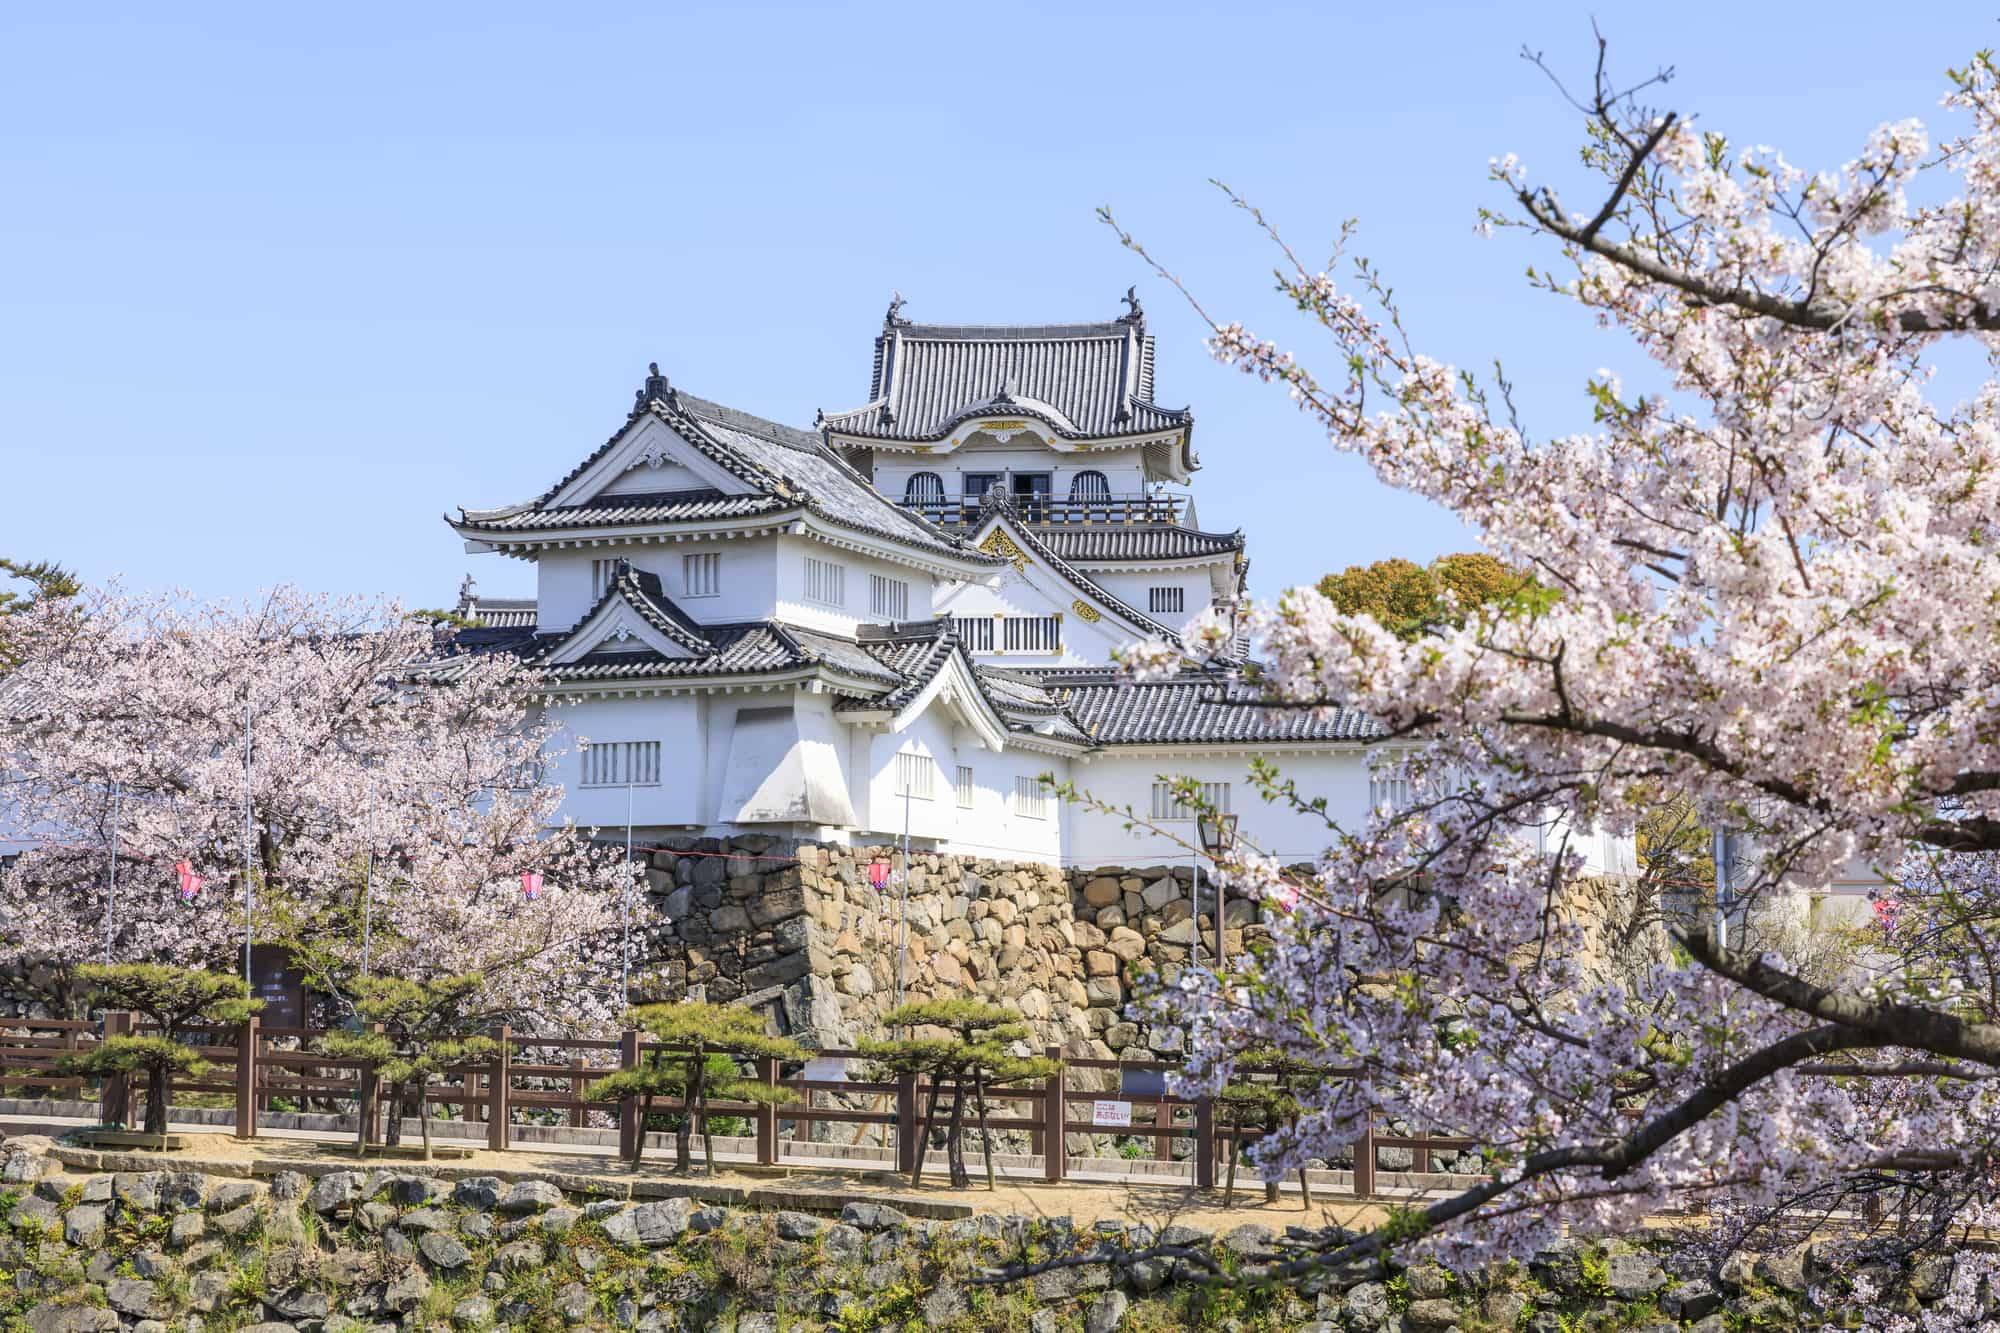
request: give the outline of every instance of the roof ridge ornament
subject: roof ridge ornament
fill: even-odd
[[[642,387],[635,396],[635,410],[643,409],[650,401],[665,400],[671,391],[668,379],[661,373],[657,362],[649,362],[648,375]]]
[[[1141,304],[1136,295],[1136,285],[1128,286],[1127,293],[1121,298],[1128,307],[1127,312],[1118,318],[1118,323],[1143,324],[1144,314]]]
[[[899,290],[892,290],[892,298],[885,313],[884,328],[909,325],[910,321],[901,315],[901,311],[906,302]]]

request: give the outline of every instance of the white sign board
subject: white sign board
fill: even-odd
[[[1114,1100],[1094,1100],[1093,1105],[1092,1122],[1094,1126],[1106,1126],[1127,1127],[1131,1125],[1132,1103]]]
[[[802,1077],[809,1081],[843,1082],[848,1080],[845,1058],[817,1056],[808,1060],[802,1071]]]

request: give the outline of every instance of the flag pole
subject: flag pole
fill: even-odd
[[[122,788],[117,780],[112,785],[112,804],[110,838],[110,858],[105,929],[104,962],[108,966],[112,963],[115,921],[120,811]]]
[[[252,966],[252,922],[253,904],[252,881],[252,852],[253,834],[251,792],[252,768],[252,737],[253,703],[246,694],[244,749],[244,900],[245,922],[243,965],[246,988],[254,990]]]

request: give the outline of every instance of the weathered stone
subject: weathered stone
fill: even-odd
[[[1374,1330],[1387,1322],[1391,1312],[1387,1286],[1378,1282],[1363,1282],[1350,1289],[1342,1299],[1342,1319],[1347,1328],[1355,1330]]]
[[[265,1300],[266,1308],[290,1321],[311,1320],[322,1320],[331,1312],[331,1301],[325,1293],[306,1287],[293,1287]]]
[[[669,1243],[688,1229],[692,1205],[688,1199],[678,1198],[647,1203],[608,1218],[603,1223],[607,1237],[621,1244],[655,1249]]]
[[[361,1177],[356,1172],[338,1171],[319,1177],[307,1197],[307,1206],[317,1213],[329,1214],[352,1205],[360,1194]]]
[[[402,1215],[395,1224],[407,1232],[418,1233],[450,1228],[452,1221],[451,1216],[439,1209],[429,1207],[416,1209]]]
[[[1653,1256],[1644,1252],[1630,1251],[1612,1254],[1607,1261],[1607,1281],[1614,1296],[1625,1302],[1637,1301],[1651,1296],[1667,1285],[1667,1277]]]
[[[1518,1324],[1521,1315],[1528,1305],[1527,1299],[1522,1293],[1511,1291],[1489,1291],[1481,1302],[1481,1313],[1495,1328],[1512,1329]]]
[[[495,1176],[480,1176],[460,1180],[453,1186],[452,1197],[453,1202],[463,1207],[473,1209],[491,1209],[498,1203],[503,1183]]]
[[[68,1245],[88,1249],[96,1247],[102,1239],[107,1215],[107,1206],[100,1204],[80,1204],[63,1215],[63,1238]]]
[[[304,1197],[313,1184],[312,1178],[301,1172],[288,1170],[279,1172],[271,1179],[270,1190],[273,1198],[282,1201],[295,1201]]]
[[[430,1279],[421,1268],[411,1268],[386,1285],[382,1293],[382,1305],[387,1311],[398,1314],[407,1314],[423,1302],[432,1287]]]
[[[58,1305],[44,1302],[30,1309],[26,1316],[27,1327],[34,1333],[115,1333],[121,1326],[118,1314],[110,1309],[78,1305]]]
[[[544,1211],[563,1204],[563,1194],[559,1188],[549,1182],[532,1180],[516,1183],[498,1200],[497,1207],[501,1213],[520,1214]]]
[[[157,1298],[155,1285],[151,1281],[135,1278],[115,1278],[104,1285],[105,1298],[110,1306],[122,1314],[137,1317],[154,1315]]]
[[[435,1231],[424,1233],[417,1241],[418,1250],[428,1262],[440,1270],[451,1271],[461,1268],[471,1262],[472,1256],[467,1247],[454,1237],[445,1232]]]
[[[354,1209],[353,1221],[362,1230],[371,1234],[379,1232],[398,1219],[396,1209],[386,1202],[371,1201],[359,1205]]]
[[[1759,1279],[1781,1291],[1794,1294],[1803,1294],[1807,1288],[1803,1246],[1789,1250],[1777,1252],[1763,1256],[1756,1264],[1754,1271]]]
[[[262,1191],[255,1181],[241,1180],[226,1180],[219,1184],[209,1193],[205,1207],[212,1213],[227,1212],[254,1202]]]
[[[1141,892],[1140,898],[1147,911],[1161,912],[1170,902],[1183,901],[1189,896],[1187,890],[1172,878],[1162,878],[1149,883]]]
[[[139,1213],[150,1213],[158,1210],[160,1203],[160,1185],[165,1172],[119,1172],[112,1176],[113,1197],[125,1209]]]
[[[1457,1327],[1459,1318],[1458,1308],[1450,1300],[1434,1299],[1412,1301],[1405,1310],[1404,1317],[1407,1326],[1416,1330],[1443,1330]]]
[[[189,1304],[196,1312],[211,1313],[234,1281],[232,1275],[225,1271],[206,1271],[194,1275],[189,1284]]]
[[[205,1220],[199,1213],[183,1213],[173,1218],[168,1235],[168,1245],[177,1250],[184,1250],[202,1239],[206,1230]]]
[[[1098,908],[1108,906],[1119,901],[1120,895],[1120,885],[1118,880],[1106,877],[1098,877],[1085,882],[1082,892],[1083,901],[1091,907]]]
[[[482,1296],[474,1295],[465,1297],[454,1304],[451,1317],[455,1325],[469,1329],[484,1329],[494,1322],[494,1307],[491,1301]]]
[[[542,1244],[538,1241],[521,1239],[504,1246],[494,1254],[493,1267],[503,1274],[538,1269],[545,1263],[545,1254]]]
[[[1085,1333],[1114,1333],[1122,1327],[1129,1305],[1129,1299],[1122,1291],[1106,1291],[1091,1304],[1085,1319]]]
[[[806,1213],[786,1210],[778,1212],[774,1219],[774,1227],[779,1237],[792,1241],[802,1241],[818,1236],[826,1224],[821,1219]]]
[[[904,1229],[908,1224],[909,1220],[906,1214],[891,1206],[874,1202],[855,1200],[844,1204],[840,1220],[865,1232],[896,1231]]]
[[[963,1289],[952,1281],[942,1281],[920,1303],[920,1312],[925,1328],[937,1328],[952,1325],[969,1313],[970,1305]]]
[[[246,1203],[232,1210],[218,1214],[212,1219],[215,1228],[225,1236],[240,1237],[259,1225],[260,1219],[259,1209],[255,1203]]]
[[[568,1283],[557,1292],[555,1300],[556,1311],[569,1323],[582,1323],[589,1319],[596,1310],[597,1302],[589,1287],[579,1283]]]

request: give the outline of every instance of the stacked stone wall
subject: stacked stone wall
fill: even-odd
[[[834,1047],[875,1030],[900,993],[911,1001],[969,995],[1014,1009],[1030,1025],[1039,1044],[1059,1046],[1071,1056],[1161,1058],[1180,1052],[1180,1034],[1169,1027],[1142,1028],[1124,1015],[1135,979],[1156,968],[1170,979],[1188,959],[1198,923],[1205,950],[1214,940],[1212,885],[1203,879],[1204,911],[1193,914],[1190,867],[1070,869],[919,851],[911,855],[907,883],[907,951],[902,944],[905,895],[900,852],[888,847],[794,846],[757,838],[691,840],[651,854],[647,871],[654,907],[648,926],[650,957],[640,991],[645,998],[675,999],[692,991],[719,1002],[744,1002],[773,1012],[782,1028]],[[1232,900],[1225,915],[1224,948],[1241,952],[1262,927],[1258,905]],[[870,883],[869,866],[878,857],[892,866],[888,883],[879,891]]]

